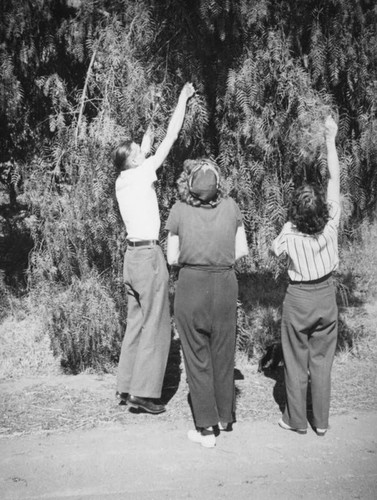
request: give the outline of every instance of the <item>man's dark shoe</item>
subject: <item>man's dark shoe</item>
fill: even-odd
[[[130,395],[128,399],[129,404],[134,408],[143,410],[148,413],[155,414],[159,414],[165,412],[166,410],[165,406],[161,404],[157,404],[153,402],[150,398],[143,398],[135,396]]]
[[[128,393],[118,392],[117,390],[116,395],[116,396],[119,400],[119,405],[126,405],[128,401],[129,395]]]

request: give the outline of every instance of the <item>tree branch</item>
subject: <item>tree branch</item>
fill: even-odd
[[[88,69],[82,94],[80,110],[76,129],[75,134],[75,143],[77,147],[77,144],[78,136],[83,114],[88,84],[91,74],[93,64],[96,56],[97,50],[98,49],[95,49],[92,55]]]

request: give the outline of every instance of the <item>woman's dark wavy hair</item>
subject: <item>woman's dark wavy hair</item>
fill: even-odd
[[[198,207],[204,204],[208,206],[215,207],[219,204],[222,199],[227,197],[227,196],[224,184],[219,168],[215,162],[207,158],[199,158],[194,160],[190,159],[184,161],[183,166],[183,170],[177,181],[178,192],[180,200],[192,206]],[[214,199],[211,200],[206,204],[191,193],[189,187],[189,183],[190,175],[194,168],[200,164],[208,164],[214,168],[218,174],[219,178],[217,193]]]
[[[330,217],[325,192],[321,186],[317,184],[306,184],[299,187],[295,190],[289,213],[289,219],[296,227],[300,232],[311,235],[322,232]]]

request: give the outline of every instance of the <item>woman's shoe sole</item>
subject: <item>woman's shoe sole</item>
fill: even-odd
[[[301,435],[303,435],[307,434],[307,430],[305,429],[300,429],[292,428],[281,419],[282,420],[279,420],[278,424],[282,429],[291,431]]]

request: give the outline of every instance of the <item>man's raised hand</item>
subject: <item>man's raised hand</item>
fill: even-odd
[[[195,93],[195,91],[194,87],[192,83],[187,82],[182,89],[181,94],[187,100],[191,98]]]

